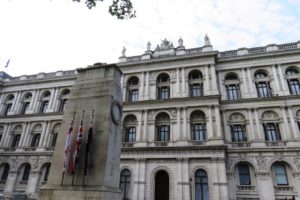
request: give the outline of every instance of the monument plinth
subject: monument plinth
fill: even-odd
[[[71,95],[68,101],[63,117],[63,123],[58,138],[53,157],[49,176],[47,184],[39,190],[39,200],[66,200],[70,199],[75,200],[121,200],[121,194],[119,188],[119,174],[121,143],[121,129],[120,124],[122,112],[121,104],[122,100],[122,92],[120,84],[120,78],[122,73],[117,66],[113,64],[110,65],[96,64],[90,67],[78,69],[78,77],[74,85],[71,90]],[[79,153],[79,158],[74,176],[66,172],[70,169],[68,164],[65,173],[63,177],[64,167],[64,153],[66,141],[66,136],[75,111],[72,138],[72,149],[75,145],[81,117],[83,109],[84,110],[83,129],[83,133],[81,147]],[[89,122],[92,111],[94,109],[93,128],[93,140],[90,146],[88,170],[86,176],[84,176],[85,157],[85,147],[89,126]],[[70,163],[72,156],[67,159]]]

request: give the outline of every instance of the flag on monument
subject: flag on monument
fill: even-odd
[[[68,155],[71,150],[71,138],[73,130],[73,128],[74,116],[73,116],[70,126],[68,130],[65,143],[64,154],[64,165],[63,172],[65,172],[68,165]]]
[[[6,64],[4,68],[7,68],[10,62],[10,59],[9,59]]]
[[[80,124],[79,129],[76,140],[76,144],[73,155],[72,164],[70,170],[70,174],[75,174],[76,165],[78,162],[80,153],[80,149],[82,141],[83,125],[83,117],[84,113],[83,111],[82,117],[80,121]]]
[[[94,110],[93,110],[90,121],[90,124],[87,137],[86,144],[85,158],[84,175],[87,175],[87,171],[89,164],[89,157],[90,149],[93,139],[93,124]]]

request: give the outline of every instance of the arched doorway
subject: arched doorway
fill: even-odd
[[[155,176],[155,200],[169,200],[169,176],[167,172],[163,170],[161,170],[157,172]]]

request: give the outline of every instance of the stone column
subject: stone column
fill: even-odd
[[[282,83],[283,93],[284,95],[288,95],[290,94],[286,79],[284,78],[282,66],[280,64],[276,65],[278,66],[279,75],[281,83]]]
[[[205,69],[205,74],[204,89],[204,93],[205,97],[206,95],[210,95],[211,94],[210,89],[210,80],[208,67],[206,64]]]
[[[39,111],[38,110],[38,104],[40,97],[40,90],[37,90],[34,100],[32,109],[32,113]]]
[[[9,130],[11,125],[9,124],[5,124],[3,132],[2,138],[0,142],[0,148],[6,147],[4,146],[5,142],[7,136],[8,138]]]
[[[180,200],[184,200],[183,191],[183,184],[184,184],[182,175],[183,171],[182,168],[182,158],[178,158],[176,159],[177,163],[178,173],[176,177],[173,178],[176,178],[175,185],[176,183],[175,188],[176,192],[175,194],[178,198],[176,199]],[[177,190],[176,188],[177,186]]]
[[[58,110],[58,105],[57,107],[58,102],[60,99],[59,88],[55,88],[55,91],[54,96],[52,102],[52,104],[50,108],[52,112],[57,112]]]
[[[221,99],[224,100],[226,100],[226,88],[224,86],[224,82],[221,77],[221,73],[218,73],[219,86],[220,90]]]
[[[177,139],[183,139],[183,135],[181,131],[181,108],[178,107],[177,110]]]
[[[39,146],[46,147],[47,146],[47,142],[50,142],[47,140],[48,136],[52,133],[50,133],[50,128],[51,122],[49,121],[45,122],[47,123],[46,128],[46,130],[44,134],[44,137],[42,138]]]
[[[236,183],[234,173],[227,173],[228,187],[228,192],[229,190],[228,195],[230,200],[232,200],[236,199]]]
[[[0,114],[1,114],[3,110],[4,100],[5,100],[4,97],[5,96],[3,92],[2,94],[0,94],[1,95],[0,98]]]
[[[182,196],[184,197],[183,200],[191,200],[190,198],[191,196],[191,192],[193,191],[190,191],[189,178],[191,176],[189,170],[189,160],[188,158],[184,158],[182,161],[182,185],[183,183],[182,192]]]
[[[27,129],[29,128],[29,124],[25,122],[22,124],[23,126],[22,125],[23,129],[22,131],[20,140],[19,145],[21,147],[23,147],[23,145],[22,145],[26,135]]]
[[[289,123],[287,117],[287,115],[285,107],[281,107],[281,111],[283,116],[283,126],[281,126],[285,128],[282,130],[281,128],[280,133],[283,140],[290,140],[292,139],[290,129]]]
[[[39,171],[31,171],[27,185],[26,193],[31,194],[35,194],[36,192],[36,190],[39,178]]]
[[[228,200],[228,184],[227,180],[225,164],[225,160],[221,159],[217,159],[216,163],[217,165],[218,182],[219,188],[220,199],[224,200]]]
[[[256,128],[257,136],[259,141],[264,141],[264,133],[261,129],[260,123],[258,115],[258,113],[257,109],[254,109],[254,113],[255,117]]]
[[[186,89],[186,81],[185,72],[185,68],[181,68],[182,70],[182,96],[187,96]]]
[[[187,123],[187,111],[186,113],[187,108],[185,107],[183,107],[183,130],[185,130],[181,133],[183,133],[183,139],[188,139],[190,138],[188,129],[187,128],[188,124]]]
[[[146,199],[145,194],[145,187],[146,183],[145,179],[146,175],[146,159],[139,159],[139,175],[138,173],[139,181],[139,190],[137,199]]]
[[[224,140],[230,142],[231,142],[231,131],[229,127],[228,122],[226,118],[226,111],[222,111],[223,125]]]
[[[276,67],[274,64],[272,67],[272,71],[274,79],[275,84],[275,88],[273,88],[274,90],[274,94],[272,95],[280,94],[280,87],[277,73],[276,68]]]
[[[149,91],[150,93],[149,88],[149,71],[147,71],[146,74],[146,82],[145,93],[144,100],[149,100]]]
[[[47,128],[48,130],[49,121],[44,121],[43,123],[41,137],[39,142],[38,147],[41,147],[43,145],[44,137],[45,139]]]
[[[28,139],[30,136],[30,130],[31,122],[28,122],[27,128],[24,135],[26,135],[24,137],[24,141],[23,139],[21,146],[23,147],[27,147],[28,145]]]
[[[16,113],[16,109],[15,108],[17,107],[17,103],[19,102],[20,95],[20,91],[19,91],[14,94],[14,98],[11,109],[9,113],[15,114]]]
[[[249,96],[253,98],[253,97],[257,97],[256,90],[255,92],[255,87],[252,77],[250,69],[250,67],[247,68],[248,80],[250,88],[250,94]]]
[[[210,177],[209,181],[212,182],[208,185],[212,185],[212,187],[210,191],[211,192],[210,195],[211,199],[218,200],[224,200],[220,198],[219,179],[218,164],[216,162],[216,158],[210,158],[212,159],[211,163],[210,172],[207,172],[208,176],[210,174],[214,174]]]
[[[293,138],[298,139],[299,139],[299,128],[298,130],[297,125],[295,121],[295,119],[291,108],[289,105],[288,110],[288,112],[291,124],[292,132],[292,134]]]
[[[248,111],[249,127],[248,131],[249,130],[248,132],[247,130],[247,133],[249,141],[254,141],[259,137],[255,134],[254,127],[252,114],[252,110],[250,109],[246,110]]]
[[[215,65],[213,64],[210,65],[210,69],[212,80],[212,93],[214,94],[218,94],[217,82],[216,75]]]
[[[250,91],[249,90],[247,82],[246,74],[244,73],[246,73],[246,69],[244,68],[241,69],[242,78],[243,82],[242,81],[243,89],[242,91],[241,89],[242,96],[241,94],[242,98],[248,98],[249,96]]]
[[[12,125],[10,124],[8,124],[8,126],[6,130],[5,137],[2,139],[4,139],[2,147],[3,146],[4,147],[8,147],[10,142],[11,129]]]
[[[208,137],[206,138],[210,139],[215,137],[213,127],[213,121],[212,112],[212,108],[210,105],[208,108],[208,117],[209,119],[207,129],[208,127],[207,131]]]
[[[180,90],[180,68],[176,68],[176,81],[177,79],[176,86],[176,92],[178,97],[182,96],[181,95]]]
[[[148,110],[144,110],[144,122],[143,126],[144,124],[143,129],[143,135],[142,140],[147,141],[148,141]]]
[[[33,113],[33,108],[36,96],[37,90],[36,90],[32,92],[32,95],[29,106],[27,113]]]
[[[143,134],[142,129],[143,128],[142,123],[143,123],[142,119],[143,115],[143,111],[140,111],[138,115],[138,127],[136,137],[136,141],[139,142],[141,141],[143,137],[142,134]]]
[[[137,157],[135,160],[135,166],[134,171],[131,172],[134,174],[133,179],[133,187],[131,188],[132,194],[131,192],[132,196],[130,199],[140,199],[138,198],[139,194],[139,181],[140,165],[139,160]]]
[[[221,125],[220,114],[219,107],[218,105],[214,105],[215,115],[216,124],[215,122],[216,130],[216,136],[218,139],[222,139],[223,138],[222,136]]]
[[[144,81],[145,83],[144,78],[145,80],[144,72],[142,72],[141,76],[140,85],[139,100],[143,100],[144,98]]]
[[[11,194],[12,194],[13,191],[17,180],[17,171],[13,170],[12,169],[9,173],[8,177],[6,181],[6,184],[4,189],[4,193]]]
[[[266,172],[258,172],[260,173],[256,173],[257,187],[258,185],[259,195],[260,199],[273,200],[275,200],[274,191],[271,175],[270,173]]]

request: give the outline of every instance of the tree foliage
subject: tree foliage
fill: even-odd
[[[135,18],[136,16],[136,12],[133,7],[131,0],[112,0],[112,4],[109,7],[109,12],[112,16],[116,16],[119,19],[126,19]],[[85,3],[89,9],[91,9],[96,6],[98,1],[104,1],[102,0],[85,0]],[[82,0],[74,0],[73,1],[79,2]]]

